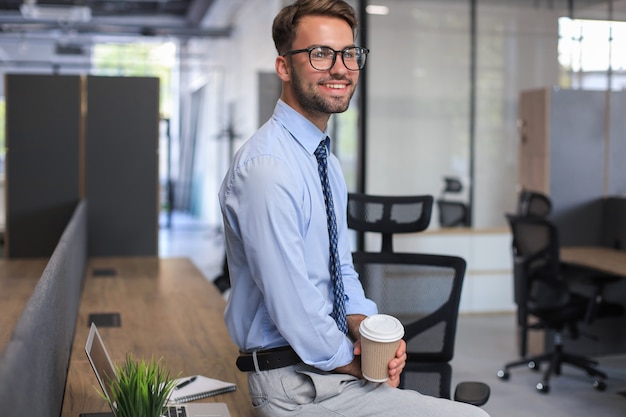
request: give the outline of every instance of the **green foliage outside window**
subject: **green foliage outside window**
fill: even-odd
[[[172,103],[172,70],[176,61],[176,47],[174,43],[167,42],[163,43],[141,43],[119,44],[110,43],[94,45],[93,54],[94,75],[111,76],[143,76],[158,77],[160,81],[160,110],[162,115],[169,116]]]

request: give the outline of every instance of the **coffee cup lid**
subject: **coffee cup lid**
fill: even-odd
[[[379,342],[392,342],[401,339],[404,334],[404,328],[400,321],[395,317],[383,314],[377,314],[368,317],[361,322],[360,327],[360,331],[361,335],[372,341]]]

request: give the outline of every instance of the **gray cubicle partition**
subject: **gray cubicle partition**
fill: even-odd
[[[87,260],[86,246],[87,203],[83,200],[75,208],[33,293],[16,324],[9,342],[0,356],[0,405],[1,415],[49,417],[59,417],[61,411],[70,355],[77,318],[83,279]]]
[[[159,82],[158,78],[124,77],[87,77],[88,92],[86,142],[86,193],[89,203],[88,226],[89,256],[158,256],[158,214],[159,210],[158,157],[159,111]]]
[[[89,200],[88,229],[88,247],[90,256],[158,256],[158,194],[159,78],[38,75],[6,75],[7,89],[7,191],[6,252],[8,257],[45,257],[50,256],[77,202],[82,198]]]
[[[601,237],[602,204],[598,202],[604,193],[605,159],[605,117],[606,101],[604,91],[590,91],[557,89],[551,92],[549,112],[550,116],[550,142],[549,146],[550,182],[550,195],[553,205],[552,217],[559,230],[562,245],[598,244]]]
[[[626,196],[626,177],[624,170],[626,159],[626,92],[613,92],[576,90],[556,89],[550,93],[550,155],[548,159],[550,166],[550,180],[549,191],[553,206],[552,218],[559,229],[561,244],[568,246],[575,245],[603,245],[603,234],[604,198],[610,196]]]
[[[608,157],[608,165],[607,169],[608,175],[608,185],[607,196],[617,196],[622,198],[626,198],[626,174],[625,170],[626,166],[626,91],[611,92],[609,105],[610,105],[609,133],[610,141],[607,151]]]
[[[603,219],[602,238],[601,246],[611,247],[615,249],[626,250],[626,197],[610,197],[602,200],[603,206],[602,221]]]
[[[47,257],[51,255],[80,197],[79,182],[79,160],[81,80],[78,76],[50,76],[11,74],[6,76],[6,124],[7,140],[6,171],[6,257]]]

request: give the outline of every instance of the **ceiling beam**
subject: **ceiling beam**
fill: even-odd
[[[194,27],[198,27],[214,3],[214,0],[192,0],[187,11],[186,20],[188,24]]]
[[[181,38],[206,38],[229,37],[231,34],[231,27],[221,28],[207,28],[193,27],[185,25],[142,24],[104,23],[100,23],[95,19],[87,23],[76,23],[70,24],[54,21],[41,21],[35,22],[26,20],[20,21],[12,19],[6,21],[0,16],[0,35],[13,33],[16,34],[39,33],[57,31],[62,33],[67,32],[74,32],[82,34],[97,35],[113,35],[160,36],[171,36]]]

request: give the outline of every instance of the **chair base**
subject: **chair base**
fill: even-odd
[[[593,387],[597,390],[602,391],[606,389],[605,379],[607,379],[607,374],[597,369],[598,363],[591,359],[578,355],[571,354],[563,351],[563,345],[557,345],[552,352],[533,356],[520,360],[508,363],[496,375],[501,379],[508,380],[510,376],[509,369],[519,366],[526,365],[530,368],[538,371],[542,363],[548,363],[549,365],[545,371],[542,379],[536,386],[537,390],[542,393],[548,393],[550,389],[549,380],[554,375],[560,376],[563,364],[570,365],[585,371],[589,376],[594,377]]]

